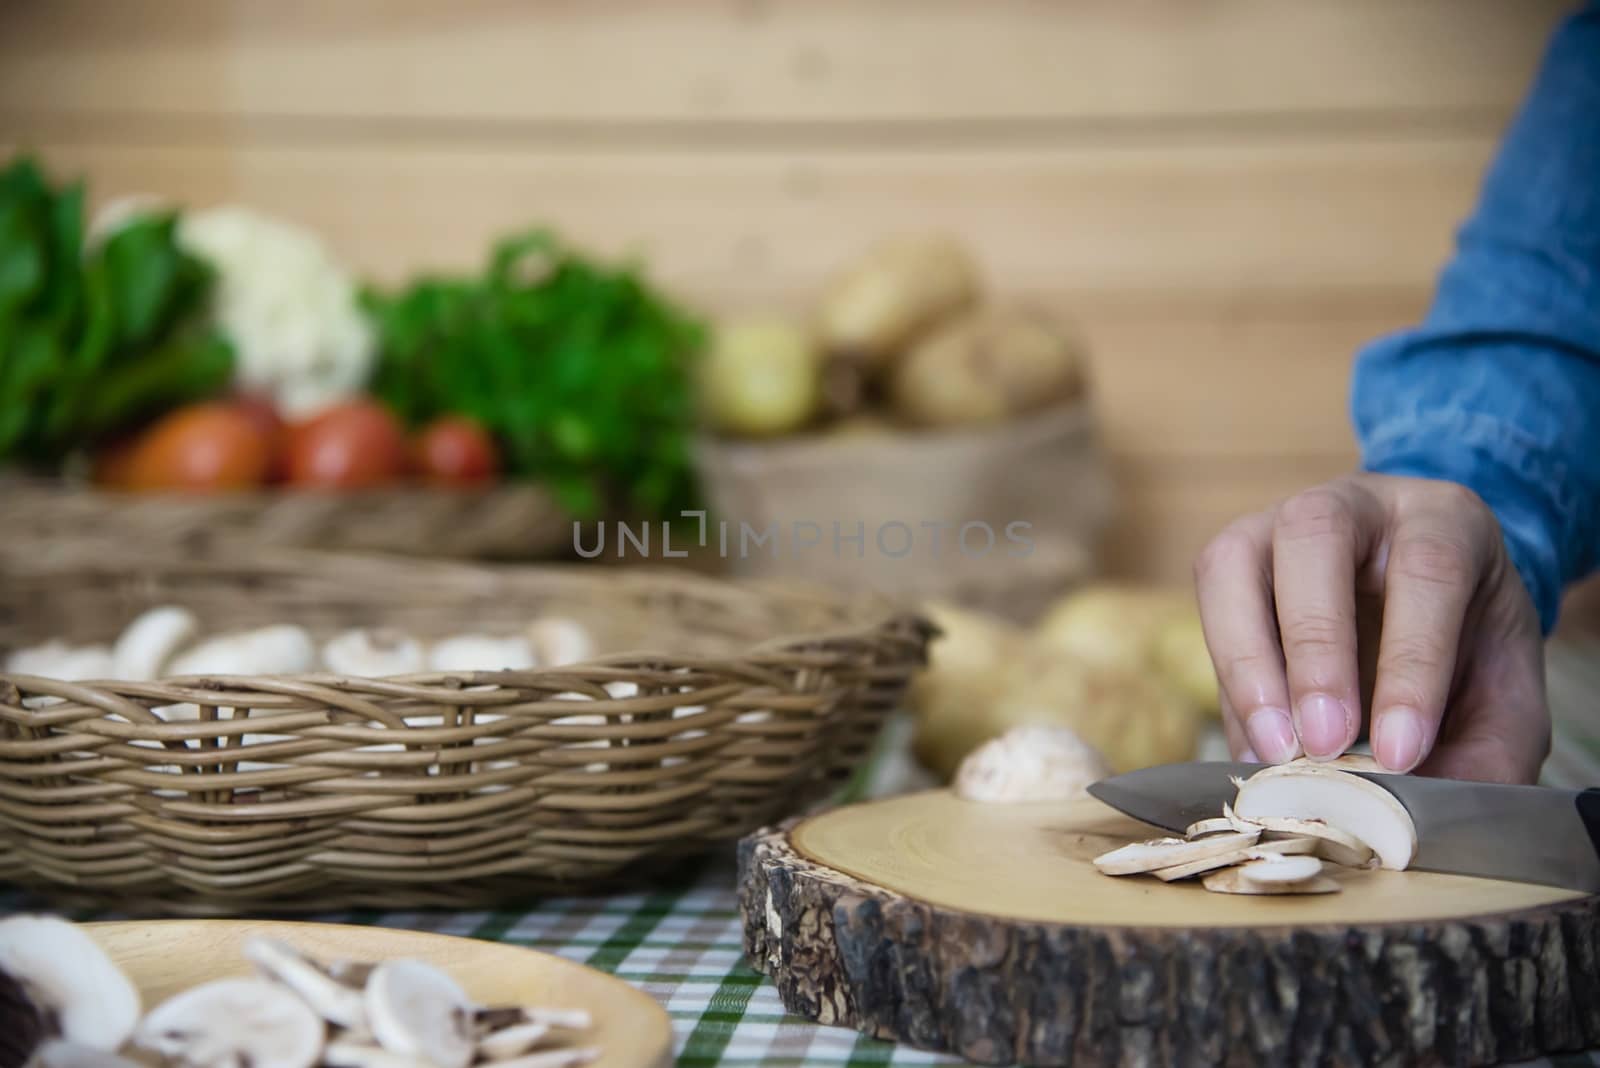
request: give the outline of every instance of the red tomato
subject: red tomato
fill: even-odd
[[[445,416],[436,420],[423,429],[416,440],[414,451],[415,467],[427,482],[438,485],[470,485],[489,481],[497,474],[499,465],[497,451],[491,438],[477,423],[465,417]]]
[[[215,491],[249,488],[264,483],[271,461],[271,445],[257,423],[233,404],[205,403],[178,409],[157,422],[134,441],[125,465],[108,459],[108,473],[124,480],[128,489],[139,490]]]
[[[238,409],[255,423],[269,444],[271,453],[268,481],[281,481],[285,475],[287,427],[270,397],[260,393],[247,393],[236,396],[234,403]]]
[[[289,428],[285,474],[290,483],[309,487],[350,489],[378,486],[395,481],[405,473],[407,462],[407,440],[397,420],[387,408],[372,400],[357,400],[333,406],[307,421]]]

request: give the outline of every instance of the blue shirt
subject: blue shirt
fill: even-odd
[[[1511,559],[1534,599],[1546,634],[1555,625],[1563,587],[1595,569],[1600,551],[1600,188],[1600,0],[1592,0],[1561,24],[1545,55],[1535,84],[1508,132],[1484,180],[1478,204],[1457,235],[1456,251],[1440,276],[1431,308],[1421,325],[1373,343],[1357,359],[1350,401],[1365,470],[1455,481],[1474,489],[1497,515]]]

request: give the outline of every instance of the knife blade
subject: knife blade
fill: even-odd
[[[1411,867],[1426,871],[1478,876],[1561,887],[1592,893],[1600,892],[1600,788],[1583,791],[1457,781],[1417,776],[1354,772],[1390,791],[1404,806],[1415,821],[1419,846]],[[1093,796],[1132,817],[1180,834],[1196,820],[1219,815],[1224,801],[1232,801],[1237,791],[1229,776],[1247,778],[1263,768],[1261,764],[1198,762],[1147,768],[1096,782],[1088,790]]]

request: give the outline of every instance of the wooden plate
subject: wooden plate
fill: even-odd
[[[747,955],[772,977],[790,1011],[988,1063],[1244,1065],[1377,1063],[1483,1065],[1600,1045],[1600,898],[1546,887],[1420,872],[1340,871],[1342,893],[1310,897],[1237,897],[1143,877],[1110,878],[1093,869],[1091,858],[1114,846],[1160,833],[1091,799],[1058,804],[1006,805],[965,802],[945,790],[838,808],[749,837],[741,849],[740,894]]]
[[[329,924],[230,920],[95,922],[83,925],[138,987],[147,1010],[174,994],[207,981],[253,971],[241,952],[244,939],[257,935],[283,940],[319,959],[379,960],[404,957],[426,961],[450,972],[479,1004],[524,1004],[588,1010],[594,1017],[594,1029],[574,1037],[573,1043],[601,1048],[596,1065],[611,1068],[663,1068],[671,1062],[672,1036],[668,1015],[652,998],[624,982],[572,961],[521,947],[423,932]]]

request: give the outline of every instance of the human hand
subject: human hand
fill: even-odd
[[[1355,473],[1301,493],[1266,511],[1238,519],[1210,542],[1194,566],[1204,632],[1220,681],[1224,725],[1235,757],[1279,763],[1303,753],[1315,759],[1333,759],[1356,742],[1368,707],[1374,755],[1386,769],[1456,778],[1514,782],[1534,782],[1551,743],[1540,626],[1533,603],[1506,553],[1497,519],[1473,492],[1455,483]],[[1358,619],[1358,602],[1381,604],[1381,621]]]

